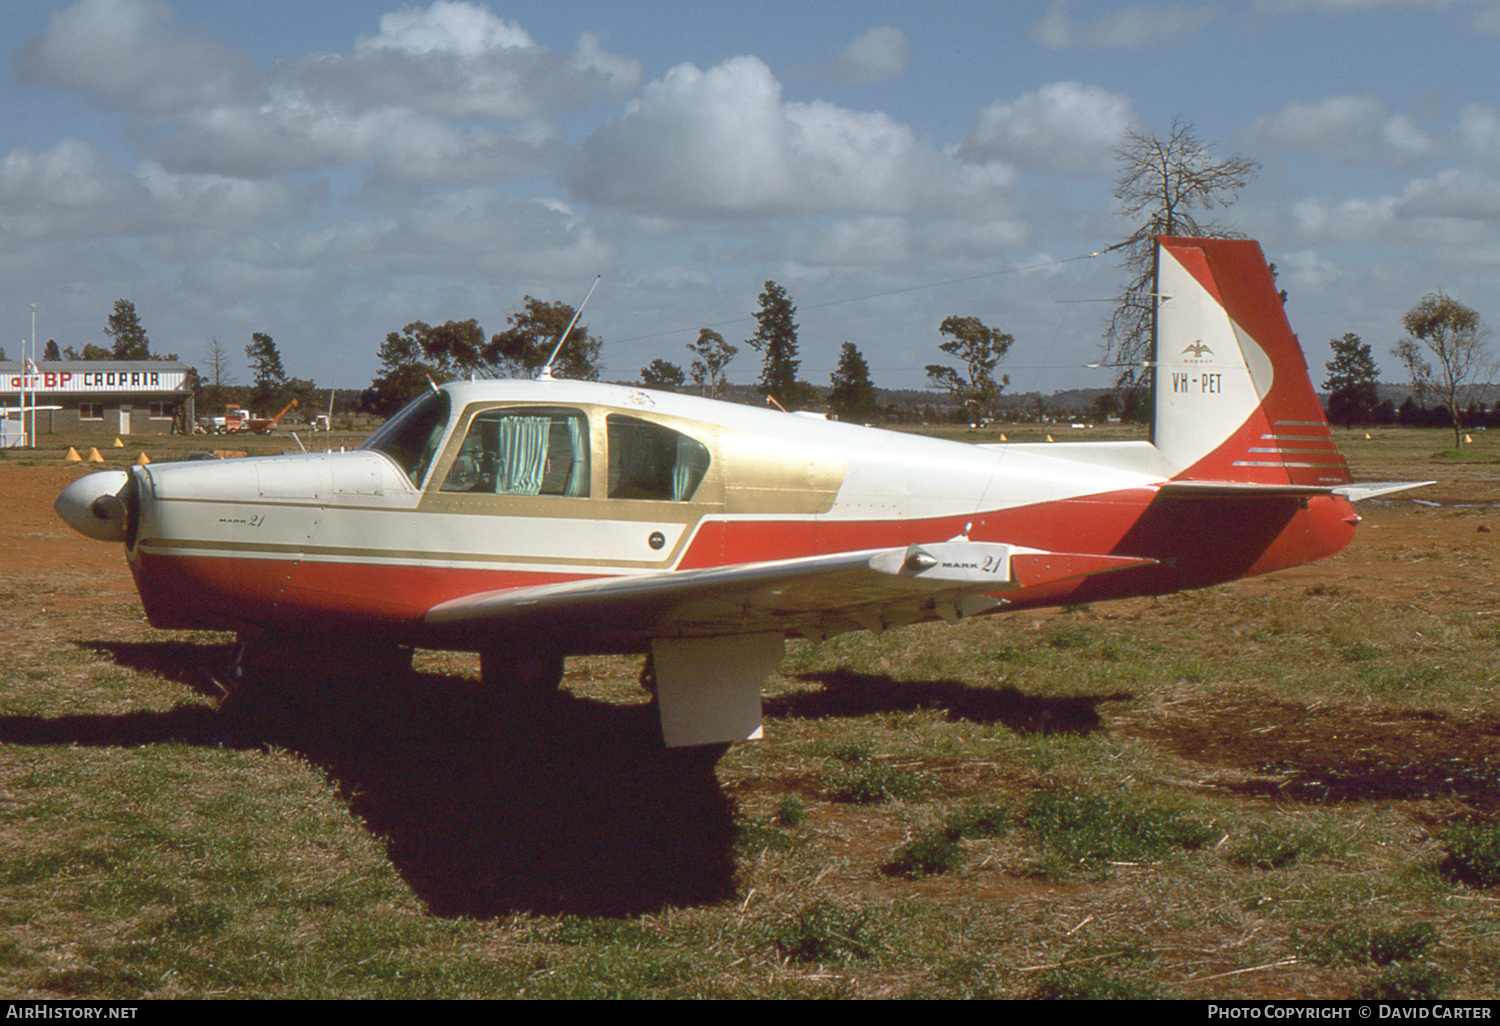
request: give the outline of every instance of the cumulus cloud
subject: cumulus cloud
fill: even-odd
[[[1500,170],[1500,110],[1487,104],[1469,104],[1460,110],[1458,118],[1458,134],[1461,144],[1468,155],[1481,165]]]
[[[916,219],[894,216],[866,216],[796,227],[787,233],[782,243],[781,258],[805,267],[880,268],[899,267],[917,259],[927,272],[972,266],[974,261],[991,261],[995,254],[1029,242],[1034,230],[1024,218],[976,220],[932,218]]]
[[[1473,169],[1446,169],[1431,178],[1417,180],[1409,184],[1401,199],[1399,211],[1403,216],[1452,218],[1476,222],[1500,222],[1500,179],[1495,174]]]
[[[1111,174],[1111,155],[1118,146],[1133,117],[1129,98],[1075,82],[1058,82],[1011,100],[995,100],[981,113],[956,151],[960,159],[978,163],[1004,161],[1029,170],[1075,174]]]
[[[584,144],[582,161],[569,178],[575,193],[592,202],[652,213],[729,218],[823,211],[906,212],[964,208],[981,217],[1013,183],[1008,169],[966,165],[942,155],[883,113],[853,111],[826,103],[786,103],[780,85],[762,61],[742,55],[705,70],[682,64],[646,88],[621,116],[601,125]]]
[[[1307,199],[1292,207],[1293,225],[1303,241],[1316,244],[1347,243],[1409,247],[1414,245],[1465,246],[1494,242],[1494,224],[1500,220],[1500,181],[1494,176],[1463,169],[1449,169],[1429,178],[1410,182],[1399,195],[1389,194],[1376,197],[1355,197],[1337,201],[1324,198]]]
[[[278,87],[350,113],[394,105],[454,117],[528,118],[579,107],[601,94],[624,96],[640,85],[641,67],[635,59],[606,52],[597,34],[584,33],[571,57],[538,44],[521,28],[469,3],[439,2],[428,10],[384,16],[380,35],[361,39],[350,56],[320,55],[277,69]]]
[[[389,180],[471,182],[556,170],[569,149],[560,143],[551,119],[603,95],[624,95],[636,89],[642,76],[638,60],[607,52],[596,34],[583,33],[574,54],[556,52],[536,43],[525,29],[473,3],[439,0],[425,9],[407,9],[381,17],[379,33],[358,39],[348,55],[318,54],[259,69],[225,44],[175,27],[170,7],[158,0],[82,0],[54,15],[44,33],[21,50],[16,64],[23,77],[84,92],[98,103],[148,116],[162,161],[177,170],[255,176],[313,169],[324,164],[369,165]],[[459,126],[455,119],[479,119],[479,124]]]
[[[874,27],[852,41],[834,58],[826,64],[799,69],[810,75],[837,81],[871,82],[894,78],[904,74],[911,60],[910,46],[906,35],[899,29],[889,26]]]
[[[1397,202],[1395,197],[1386,196],[1373,199],[1357,198],[1334,202],[1323,199],[1311,199],[1298,202],[1292,208],[1293,221],[1300,236],[1308,241],[1321,243],[1346,242],[1376,243],[1385,239],[1395,218]]]
[[[1070,12],[1071,0],[1056,0],[1045,15],[1033,24],[1030,31],[1032,38],[1051,48],[1116,48],[1159,47],[1174,44],[1197,31],[1213,19],[1214,10],[1211,6],[1189,7],[1178,5],[1140,5],[1113,12],[1086,24],[1075,21]]]
[[[176,27],[172,8],[161,0],[83,0],[52,15],[45,31],[16,53],[15,68],[24,81],[46,82],[83,92],[101,104],[128,110],[154,112],[225,101],[241,93],[254,77],[248,59],[218,41]]]
[[[297,97],[280,97],[277,103],[260,106],[218,107],[182,117],[164,149],[164,161],[177,168],[260,178],[330,166],[363,166],[377,181],[412,183],[465,183],[502,180],[525,174],[555,171],[571,152],[547,125],[537,125],[534,134],[518,130],[500,131],[481,125],[462,129],[450,121],[395,106],[353,114],[332,110]]]
[[[144,163],[134,174],[121,173],[90,143],[68,138],[47,151],[17,146],[0,158],[0,237],[35,239],[125,236],[176,227],[234,229],[289,215],[297,208],[293,191],[285,184],[253,182],[221,176],[171,174],[155,163]]]
[[[570,70],[575,74],[592,76],[602,80],[604,91],[611,95],[622,96],[631,93],[639,87],[643,74],[641,62],[635,58],[609,52],[603,48],[601,38],[597,33],[585,32],[580,35],[576,51],[569,64]]]
[[[1275,113],[1259,117],[1242,133],[1241,142],[1248,147],[1276,147],[1301,150],[1344,161],[1381,159],[1396,163],[1414,162],[1430,156],[1436,148],[1435,142],[1410,117],[1393,115],[1385,101],[1374,95],[1330,97],[1313,103],[1292,103]]]
[[[1429,9],[1447,7],[1450,0],[1257,0],[1255,11],[1262,13],[1295,13],[1308,10],[1320,13],[1344,14],[1386,9]]]
[[[379,34],[357,40],[356,51],[395,50],[410,54],[423,55],[438,51],[473,57],[492,50],[514,47],[530,48],[536,45],[530,35],[517,24],[494,16],[488,9],[452,0],[437,0],[427,10],[411,8],[381,16]]]
[[[1475,30],[1483,33],[1500,35],[1500,4],[1492,4],[1482,8],[1474,14],[1472,24]]]

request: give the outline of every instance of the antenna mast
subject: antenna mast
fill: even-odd
[[[538,375],[538,380],[553,380],[552,366],[568,336],[580,317],[589,299],[603,275],[597,275],[595,280],[566,329],[561,335],[551,354]]]

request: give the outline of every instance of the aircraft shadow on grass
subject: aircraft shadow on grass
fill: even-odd
[[[664,749],[657,714],[651,703],[615,704],[577,697],[565,690],[540,706],[521,707],[497,699],[472,678],[414,673],[395,679],[255,681],[218,710],[203,704],[181,705],[165,712],[0,717],[0,743],[129,746],[170,743],[237,748],[275,747],[298,753],[328,773],[352,813],[385,842],[392,865],[434,914],[484,917],[523,911],[545,914],[618,915],[725,900],[735,895],[734,806],[713,772],[724,747]],[[973,688],[955,681],[903,682],[880,676],[838,671],[803,678],[818,687],[767,698],[768,718],[839,717],[924,708],[943,708],[951,718],[1003,723],[1015,729],[1087,731],[1097,726],[1096,698],[1037,699],[1010,689]],[[79,642],[124,666],[150,672],[214,698],[233,649],[223,644]]]
[[[883,675],[862,673],[842,668],[830,671],[797,674],[798,680],[821,685],[818,690],[790,692],[765,698],[763,708],[766,718],[805,718],[865,715],[926,709],[944,712],[948,719],[1002,725],[1018,733],[1091,733],[1103,727],[1098,708],[1104,702],[1129,700],[1128,693],[1058,697],[1029,695],[1013,687],[980,687],[953,680],[899,680]]]

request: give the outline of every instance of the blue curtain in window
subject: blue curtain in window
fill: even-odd
[[[673,501],[686,501],[692,497],[707,470],[710,460],[708,451],[702,444],[686,436],[678,435],[676,439],[676,457],[672,477]]]
[[[571,497],[587,496],[589,492],[589,440],[587,436],[587,422],[583,417],[570,416],[567,421],[570,441],[573,455],[573,460],[565,488],[565,495]]]
[[[551,417],[505,416],[499,422],[499,466],[496,478],[496,490],[497,494],[537,495],[540,491],[546,464],[547,446],[551,423]]]

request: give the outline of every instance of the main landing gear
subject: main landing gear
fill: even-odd
[[[560,686],[565,667],[565,658],[561,653],[545,652],[520,653],[500,650],[485,650],[480,653],[481,681],[485,688],[495,693],[536,701],[545,700],[555,696]]]

